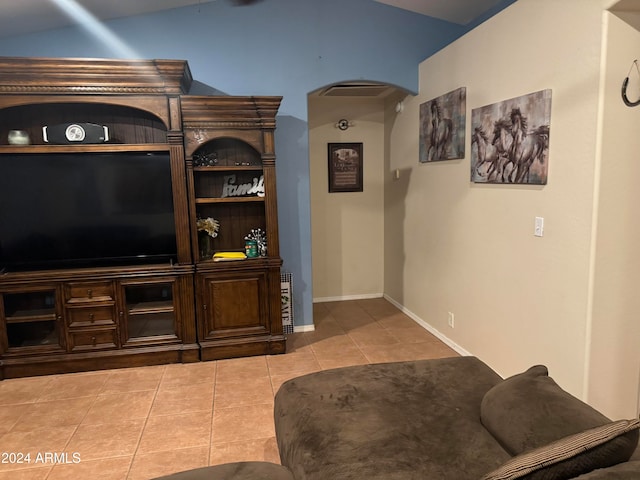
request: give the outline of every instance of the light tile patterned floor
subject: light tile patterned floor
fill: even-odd
[[[0,480],[58,480],[81,479],[104,480],[145,480],[177,471],[235,461],[256,460],[279,462],[273,422],[273,397],[280,385],[289,378],[329,368],[360,364],[457,356],[455,352],[384,299],[372,299],[314,304],[315,331],[289,335],[286,355],[252,357],[188,364],[178,364],[6,380],[0,384]],[[16,463],[19,455],[31,453],[30,463]]]

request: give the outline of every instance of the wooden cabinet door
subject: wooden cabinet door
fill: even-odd
[[[200,329],[200,338],[209,340],[241,336],[261,335],[269,333],[267,290],[267,280],[265,270],[247,272],[218,274],[212,273],[199,275],[198,286]]]

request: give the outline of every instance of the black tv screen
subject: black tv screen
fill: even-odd
[[[124,153],[102,153],[0,154],[0,268],[7,271],[121,265],[168,262],[175,259],[177,252],[169,153],[128,152]]]

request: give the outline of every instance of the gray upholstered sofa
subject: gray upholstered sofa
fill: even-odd
[[[535,366],[523,373],[504,380],[475,356],[442,359],[356,366],[318,372],[289,380],[283,384],[276,395],[274,417],[282,466],[258,462],[238,463],[200,469],[164,477],[173,480],[411,480],[459,480],[556,479],[603,480],[640,479],[640,453],[635,453],[640,422],[636,419],[612,421],[561,389],[542,366]]]

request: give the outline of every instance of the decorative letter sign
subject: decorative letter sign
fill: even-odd
[[[236,174],[224,176],[224,181],[221,198],[256,195],[260,197],[264,197],[264,175],[259,176],[261,178],[253,177],[253,183],[248,183],[236,185]]]

